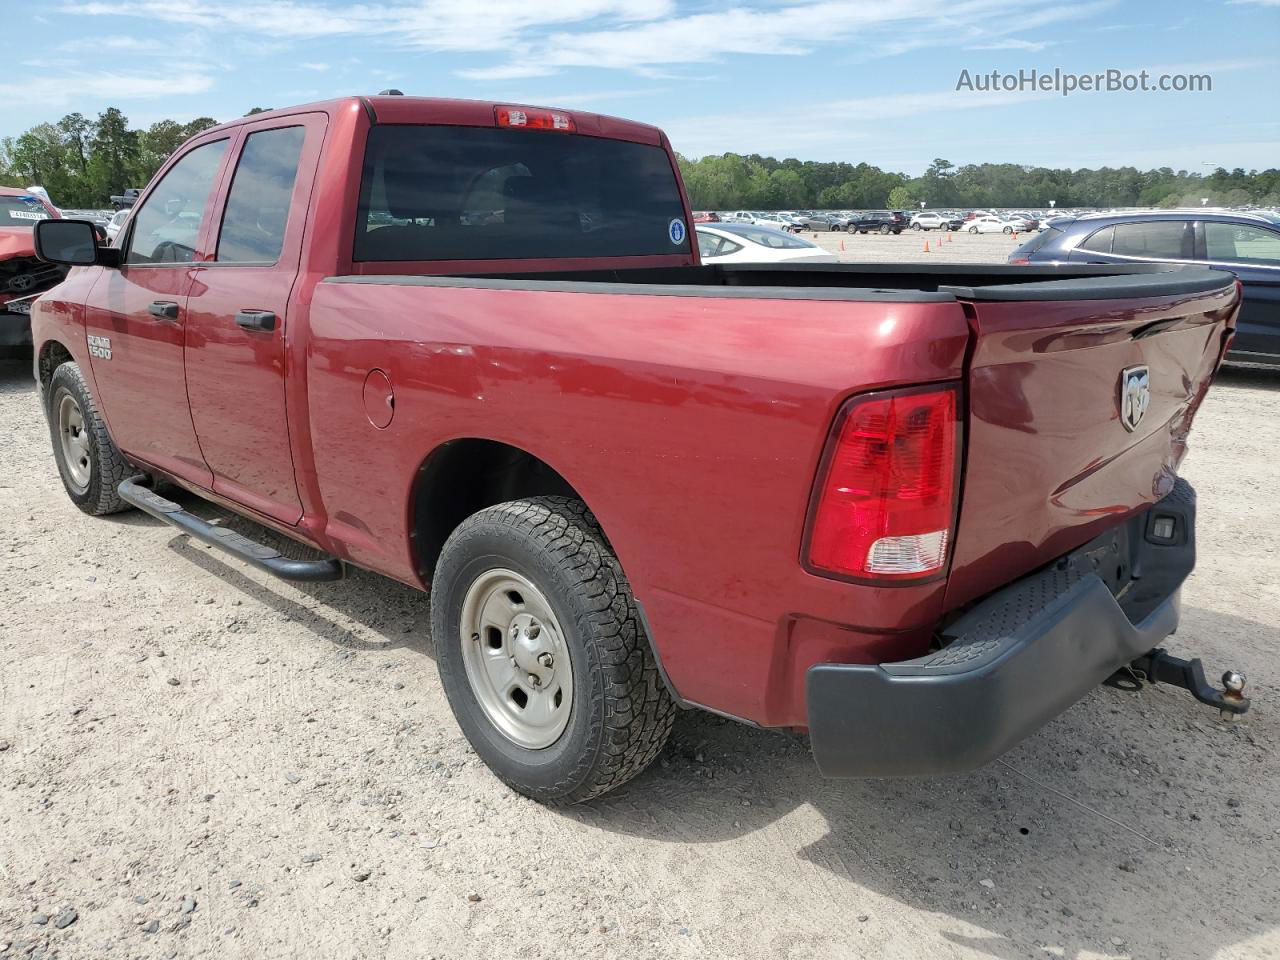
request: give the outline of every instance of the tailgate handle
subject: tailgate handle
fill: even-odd
[[[235,315],[235,323],[246,330],[273,331],[276,326],[276,316],[272,311],[254,310],[241,310]]]
[[[165,301],[155,301],[148,305],[148,312],[154,317],[164,320],[177,320],[179,310],[177,302]]]

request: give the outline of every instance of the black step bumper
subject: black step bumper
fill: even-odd
[[[1195,494],[1189,484],[1179,479],[1173,491],[1158,503],[1044,569],[987,597],[944,630],[945,647],[917,660],[875,665],[817,664],[807,674],[808,717],[813,754],[822,773],[833,778],[955,773],[974,769],[994,759],[1077,701],[1118,669],[1151,650],[1178,627],[1180,586],[1195,565]]]

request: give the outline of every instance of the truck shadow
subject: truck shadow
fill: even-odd
[[[1280,924],[1270,851],[1280,825],[1272,794],[1280,773],[1273,745],[1280,728],[1264,702],[1246,721],[1227,725],[1181,690],[1152,686],[1135,693],[1103,687],[996,763],[969,775],[940,779],[833,781],[818,776],[802,737],[756,730],[706,714],[685,714],[659,764],[622,790],[565,814],[604,831],[699,847],[694,856],[721,859],[726,878],[737,875],[741,839],[751,835],[777,857],[778,876],[805,877],[786,863],[793,856],[844,882],[815,885],[835,919],[873,914],[875,894],[927,913],[944,914],[956,921],[940,925],[951,944],[994,957],[1162,956],[1208,960],[1233,947],[1253,956],[1249,941],[1272,937]],[[1188,611],[1188,624],[1224,636],[1246,630],[1253,636],[1280,642],[1280,630],[1196,608]]]
[[[1216,384],[1266,391],[1280,390],[1280,366],[1272,367],[1259,367],[1225,366],[1219,372],[1216,379]]]

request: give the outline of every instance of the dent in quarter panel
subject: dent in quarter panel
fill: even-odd
[[[440,443],[462,436],[505,442],[543,459],[579,491],[598,516],[648,614],[672,682],[688,698],[763,724],[790,711],[785,697],[768,702],[771,685],[788,681],[776,658],[790,656],[781,625],[794,613],[865,628],[931,624],[941,612],[942,583],[883,589],[861,587],[806,574],[799,565],[801,532],[816,467],[834,412],[850,393],[884,386],[959,378],[969,331],[959,304],[741,300],[368,284],[320,284],[312,306],[308,379],[318,480],[327,514],[344,524],[329,531],[346,539],[354,561],[400,576],[413,574],[407,534],[409,492],[418,466]],[[361,401],[364,379],[373,368],[385,370],[396,388],[396,417],[384,431],[370,426]]]

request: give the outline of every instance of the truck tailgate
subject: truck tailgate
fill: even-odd
[[[1239,305],[1238,286],[1231,280],[1214,282],[1209,271],[1192,270],[1140,277],[1115,277],[951,290],[965,302],[974,337],[968,372],[967,449],[957,533],[946,602],[952,609],[996,589],[1081,545],[1172,490],[1193,416],[1218,366]],[[1140,379],[1145,366],[1150,393],[1144,414],[1129,428],[1122,413],[1126,371]]]

